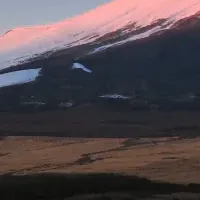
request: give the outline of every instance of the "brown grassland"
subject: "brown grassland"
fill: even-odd
[[[190,139],[177,137],[169,138],[160,138],[124,139],[82,139],[35,137],[8,137],[0,140],[0,172],[3,173],[22,174],[27,173],[50,172],[75,173],[86,173],[90,172],[95,173],[120,173],[145,177],[154,180],[179,183],[200,183],[200,138],[196,138]]]
[[[192,199],[196,200],[200,199],[200,195],[189,190],[183,187],[194,182],[195,192],[200,192],[199,188],[200,178],[200,138],[169,137],[161,138],[138,138],[109,139],[64,138],[42,137],[5,137],[0,140],[0,170],[1,174],[0,179],[0,191],[2,199],[42,199],[99,200],[106,200],[123,199],[130,200],[137,199],[158,200],[162,199],[171,200]],[[127,176],[127,180],[122,177],[109,177],[110,173],[127,175],[130,177],[143,177],[155,181],[163,182],[171,185],[156,184],[143,180],[136,180],[131,182]],[[86,175],[86,177],[77,177],[77,181],[68,177],[65,181],[64,176],[67,174],[79,174]],[[97,174],[101,173],[106,175],[98,175],[90,179],[87,174]],[[151,192],[142,191],[144,185],[144,189],[153,188]],[[175,182],[183,185],[181,186],[172,186]],[[129,187],[135,188],[133,193]],[[164,190],[168,191],[167,193],[159,192]],[[65,188],[71,187],[70,192]],[[78,192],[73,194],[73,189]],[[156,193],[154,188],[158,188]],[[82,184],[85,188],[81,189]],[[41,174],[39,177],[35,174]],[[119,187],[117,182],[119,178]],[[104,191],[106,187],[108,190]],[[27,175],[32,177],[26,177]]]

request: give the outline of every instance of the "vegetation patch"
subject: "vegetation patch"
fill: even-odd
[[[92,194],[95,196],[87,199],[93,199],[104,200],[111,199],[110,195],[105,195],[108,193],[134,194],[135,196],[143,194],[149,197],[152,195],[177,193],[178,192],[188,192],[199,193],[200,191],[199,189],[200,185],[186,185],[174,184],[158,182],[154,182],[147,179],[134,176],[126,176],[118,174],[47,174],[20,175],[15,175],[5,174],[0,176],[0,195],[2,199],[10,200],[11,199],[19,200],[36,199],[46,199],[50,200],[71,198],[76,196]]]

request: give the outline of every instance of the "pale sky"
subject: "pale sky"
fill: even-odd
[[[4,33],[9,30],[19,26],[25,26],[30,25],[43,24],[60,21],[65,19],[76,15],[96,7],[101,4],[111,1],[112,0],[0,0],[0,35]]]

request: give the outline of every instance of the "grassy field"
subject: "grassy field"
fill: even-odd
[[[151,179],[152,180],[156,180],[174,183],[200,183],[200,138],[196,138],[190,139],[177,137],[169,138],[153,138],[131,139],[84,139],[78,138],[74,139],[66,138],[28,137],[5,137],[0,142],[0,170],[1,174],[9,173],[12,174],[25,174],[42,172],[61,173],[120,173],[130,175],[134,175]]]

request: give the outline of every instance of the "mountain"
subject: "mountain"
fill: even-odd
[[[0,37],[0,111],[12,110],[25,111],[36,110],[77,109],[86,105],[101,107],[108,109],[137,110],[146,110],[200,109],[200,70],[199,66],[200,60],[199,52],[200,48],[200,0],[152,0],[148,3],[144,0],[114,0],[95,9],[76,17],[54,24],[17,28],[9,31]]]
[[[172,28],[179,21],[198,13],[200,5],[200,1],[196,0],[183,0],[179,1],[165,0],[151,0],[150,4],[143,0],[139,1],[137,0],[115,0],[87,13],[59,23],[41,26],[27,27],[16,28],[16,29],[9,31],[0,37],[1,69],[9,67],[9,65],[16,65],[21,62],[25,62],[29,59],[38,57],[39,54],[51,53],[60,50],[86,44],[96,44],[97,48],[90,48],[95,51],[105,49],[105,48],[121,44],[133,40],[144,38],[163,30]],[[106,43],[108,45],[102,45],[99,41]]]

